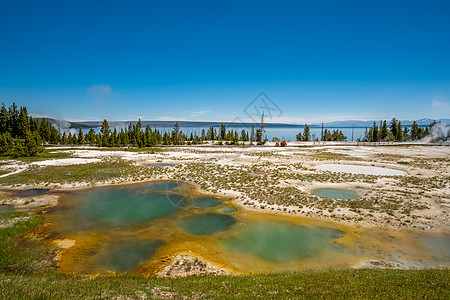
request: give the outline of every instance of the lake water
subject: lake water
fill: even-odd
[[[93,274],[111,271],[145,274],[153,274],[165,266],[172,256],[186,254],[238,273],[284,272],[323,269],[336,269],[349,268],[367,260],[386,260],[416,268],[450,266],[450,235],[445,233],[419,233],[414,231],[373,228],[366,229],[313,219],[241,210],[236,209],[229,198],[202,194],[189,184],[176,181],[157,181],[146,183],[75,191],[61,197],[58,205],[44,214],[47,224],[43,229],[48,241],[74,240],[74,246],[62,252],[58,265],[62,272],[82,274]]]

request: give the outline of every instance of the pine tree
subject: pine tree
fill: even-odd
[[[67,132],[63,132],[63,134],[61,140],[61,144],[66,145],[68,144],[68,139],[66,133]]]
[[[310,141],[311,137],[310,130],[309,126],[306,123],[305,125],[303,135],[303,140],[306,141]]]
[[[324,141],[325,140],[324,131],[324,124],[322,121],[321,132],[321,141]]]
[[[78,144],[81,145],[85,144],[85,140],[83,132],[81,127],[80,127],[78,135]]]
[[[169,145],[173,142],[172,141],[169,134],[166,132],[164,134],[165,136],[164,141],[166,142],[163,142],[167,145]]]
[[[402,142],[404,140],[402,126],[401,122],[399,121],[397,125],[396,139],[397,141]]]
[[[380,126],[380,130],[379,134],[380,138],[379,140],[381,141],[385,140],[389,133],[387,126],[387,125],[386,121],[383,121],[383,123],[381,127]]]
[[[259,128],[257,129],[256,130],[256,140],[257,144],[262,144],[262,130],[263,129]]]
[[[28,153],[26,148],[23,142],[21,141],[17,141],[15,144],[11,154],[12,157],[23,157],[28,156]]]
[[[233,144],[236,145],[240,144],[239,143],[239,135],[236,129],[234,132]]]
[[[90,145],[94,145],[95,143],[95,132],[93,128],[90,128],[90,129],[87,135],[86,136],[86,142]]]
[[[261,132],[261,140],[259,142],[260,144],[264,144],[267,140],[267,138],[265,134],[266,131],[265,130],[264,112],[264,110],[261,116],[260,130]]]
[[[390,131],[392,134],[395,140],[397,140],[398,136],[398,123],[395,117],[393,117],[392,121],[391,119],[390,127]]]
[[[151,128],[149,124],[147,124],[145,130],[145,136],[146,142],[145,146],[148,147],[154,145],[153,138],[153,133]]]
[[[70,131],[67,137],[67,144],[72,144],[72,135]]]
[[[180,127],[178,123],[179,122],[176,122],[173,129],[172,134],[172,141],[174,145],[178,145],[181,144],[181,136]]]
[[[48,141],[51,140],[52,129],[54,128],[57,133],[56,128],[55,128],[44,118],[42,118],[38,125],[38,130],[41,137],[44,141]]]
[[[411,140],[413,140],[413,141],[417,139],[419,139],[420,132],[420,128],[415,121],[414,121],[411,127]]]
[[[224,140],[226,139],[226,126],[225,124],[221,124],[220,127],[220,131],[221,139]]]
[[[111,132],[109,126],[108,122],[105,118],[104,121],[102,123],[100,131],[101,137],[101,143],[98,145],[101,146],[106,147],[110,145],[109,141],[110,133]]]
[[[19,116],[17,122],[17,134],[19,138],[25,138],[29,129],[29,120],[27,111],[26,107],[20,107],[20,111]]]
[[[9,116],[8,121],[8,127],[13,138],[18,136],[18,126],[19,113],[17,105],[13,102],[13,104],[9,107],[8,116]]]
[[[9,132],[10,130],[8,127],[8,122],[9,114],[7,109],[6,108],[5,103],[2,103],[2,106],[0,110],[0,134],[3,133]]]
[[[378,140],[378,133],[379,135],[378,126],[377,127],[376,123],[374,120],[373,126],[371,137],[371,142],[377,142]]]
[[[35,138],[32,133],[29,130],[25,132],[25,144],[24,144],[27,157],[28,156],[34,156],[38,152],[39,148]]]
[[[409,130],[406,125],[405,127],[404,125],[403,134],[403,139],[404,141],[408,141],[412,138],[411,137],[409,133]]]
[[[203,142],[206,138],[206,133],[205,129],[202,129],[201,134],[201,139]]]
[[[8,131],[4,133],[0,133],[0,156],[8,156],[12,155],[14,148],[14,141],[9,132]]]
[[[331,133],[328,131],[329,130],[325,128],[323,134],[323,141],[331,141],[332,139]]]
[[[248,141],[248,132],[247,134],[246,130],[243,129],[241,132],[241,135],[240,140],[246,142],[244,141]]]

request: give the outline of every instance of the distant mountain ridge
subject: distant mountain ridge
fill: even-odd
[[[141,121],[143,127],[149,125],[153,128],[172,128],[178,122],[180,127],[209,127],[211,126],[218,127],[222,124],[226,124],[227,127],[251,127],[254,123],[246,122],[218,122],[198,121]],[[67,128],[96,128],[101,127],[102,121],[88,121],[74,122],[49,118],[47,120],[54,124],[56,127]],[[349,127],[372,127],[374,120],[366,121],[356,120],[348,120],[346,121],[342,121],[324,122],[324,127],[329,127],[334,128],[338,127],[342,128]],[[108,121],[110,128],[123,128],[128,127],[130,123],[134,125],[138,122],[136,121]],[[286,127],[295,128],[303,128],[304,124],[271,123],[270,123],[264,124],[268,128]],[[415,121],[420,126],[429,126],[435,119],[423,118]],[[404,126],[410,126],[415,120],[400,120]],[[441,122],[445,124],[450,124],[450,119],[437,119],[436,122]],[[311,127],[321,127],[323,123],[313,123],[308,125]],[[375,122],[379,125],[380,120],[375,120]],[[254,126],[258,126],[257,122]],[[385,121],[390,122],[390,119]]]

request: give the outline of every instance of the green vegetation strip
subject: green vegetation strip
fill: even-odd
[[[20,251],[17,246],[18,238],[19,237],[26,232],[42,224],[43,222],[43,217],[39,216],[29,216],[28,213],[16,212],[10,212],[5,215],[0,216],[0,220],[6,223],[11,221],[11,226],[0,229],[0,273],[19,273],[32,271],[35,268],[34,261],[40,254],[40,247],[30,247],[31,245],[27,247],[34,250],[25,251]]]
[[[6,174],[11,172],[7,170],[6,170],[0,170],[0,175]]]
[[[92,280],[86,277],[58,274],[54,272],[28,276],[22,275],[0,275],[0,293],[4,299],[48,299],[91,298],[144,299],[146,294],[149,298],[188,299],[192,298],[215,299],[219,298],[226,299],[242,298],[247,299],[266,299],[281,298],[285,299],[302,298],[360,298],[381,299],[420,298],[447,299],[450,293],[449,286],[449,270],[419,270],[413,271],[391,270],[350,270],[344,271],[312,272],[308,273],[241,276],[219,276],[191,277],[179,279],[150,277],[126,275],[98,277]]]
[[[111,180],[117,178],[123,177],[124,178],[135,173],[136,168],[132,166],[127,162],[117,159],[105,159],[102,162],[76,165],[62,166],[51,166],[45,167],[33,166],[25,171],[2,179],[2,184],[6,185],[25,184],[40,184],[44,183],[49,184],[59,183],[82,182],[92,183]]]
[[[30,243],[23,239],[23,235],[33,228],[42,224],[42,217],[13,212],[2,218],[4,220],[25,217],[30,217],[16,222],[9,227],[0,229],[0,299],[44,299],[95,298],[138,299],[153,298],[188,299],[192,298],[213,299],[228,299],[241,298],[245,299],[302,298],[374,298],[387,299],[410,298],[428,298],[441,299],[448,298],[450,294],[450,270],[351,270],[262,275],[189,277],[179,279],[111,274],[92,278],[87,276],[75,276],[56,272],[54,267],[38,268],[43,263],[38,263],[39,259],[47,259],[45,254],[39,257],[29,253],[36,247],[24,247],[22,243]]]

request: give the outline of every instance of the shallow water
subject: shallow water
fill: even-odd
[[[146,166],[150,167],[168,167],[173,166],[176,164],[164,163],[157,163],[148,165]]]
[[[444,261],[450,262],[450,233],[449,235],[448,233],[446,238],[439,238],[431,236],[419,236],[419,240],[421,240],[424,246],[436,255],[441,257]]]
[[[220,208],[218,211],[222,213],[233,213],[238,211],[238,209],[234,207],[228,206],[226,207]]]
[[[318,188],[320,189],[315,189],[311,191],[313,194],[322,197],[336,199],[357,199],[361,197],[355,192],[356,191],[343,189],[329,188]]]
[[[210,235],[215,233],[229,230],[231,226],[235,223],[235,219],[233,217],[226,215],[214,213],[204,213],[183,218],[178,221],[177,224],[179,226],[188,233],[195,235]]]
[[[24,190],[19,192],[14,195],[16,197],[28,197],[41,195],[47,192],[49,190],[47,189],[41,189],[38,188],[34,189],[30,189]]]
[[[367,260],[388,260],[413,268],[450,266],[449,234],[439,233],[424,233],[376,228],[367,229],[318,220],[291,216],[238,210],[224,197],[200,194],[189,184],[173,181],[158,181],[149,183],[94,189],[70,193],[60,198],[58,206],[46,213],[47,225],[44,230],[51,239],[66,239],[76,241],[75,245],[62,253],[59,265],[61,271],[70,273],[93,274],[110,270],[143,274],[152,274],[166,265],[167,258],[186,253],[238,273],[285,272],[318,269],[336,269],[349,268]],[[197,205],[200,199],[213,199],[217,206]]]
[[[112,242],[104,251],[100,253],[96,259],[99,265],[106,270],[122,272],[128,271],[134,268],[144,261],[153,256],[157,248],[163,244],[163,241],[159,240],[149,240],[145,241],[139,240],[124,240],[120,241]]]
[[[136,190],[132,188],[122,188],[120,189],[104,189],[85,195],[81,200],[81,205],[73,210],[73,217],[80,221],[84,225],[94,226],[105,225],[119,226],[128,223],[139,223],[157,219],[168,215],[178,210],[185,204],[185,200],[183,196],[164,192],[158,193],[151,189],[147,191],[140,189]]]
[[[222,201],[215,197],[209,196],[205,197],[198,197],[193,200],[194,205],[197,207],[215,207],[222,203]]]
[[[235,235],[222,240],[222,244],[226,250],[234,252],[249,253],[261,259],[272,262],[288,261],[308,257],[313,258],[317,252],[322,250],[326,245],[330,241],[344,236],[343,232],[334,229],[297,225],[290,223],[260,223],[247,226],[239,231]]]

